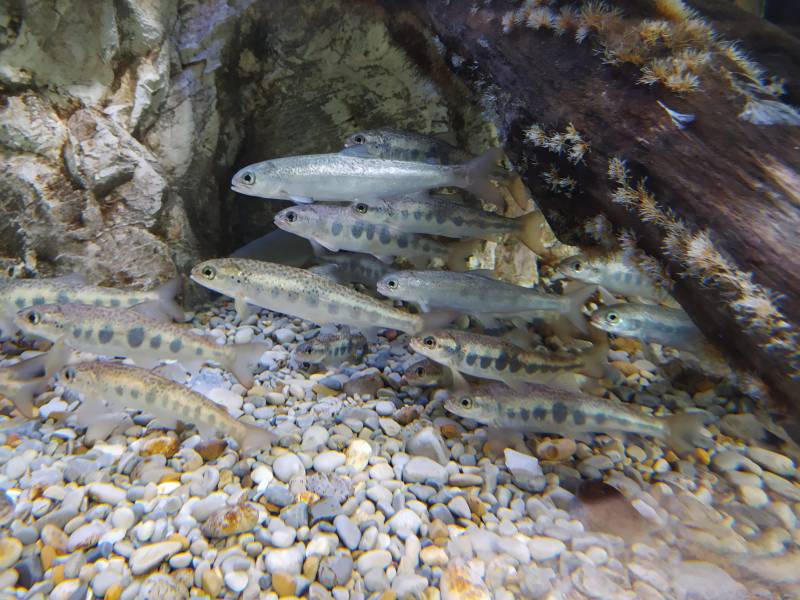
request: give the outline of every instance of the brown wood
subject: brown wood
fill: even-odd
[[[535,157],[540,165],[524,170],[524,179],[546,211],[555,211],[572,223],[602,210],[617,227],[634,229],[644,249],[665,262],[674,276],[684,270],[661,251],[662,230],[642,222],[636,214],[611,201],[612,182],[606,177],[608,160],[616,155],[625,159],[635,177],[647,177],[647,185],[661,205],[668,207],[694,230],[708,229],[717,248],[732,259],[741,271],[754,273],[754,281],[784,295],[779,307],[796,330],[800,314],[800,127],[757,126],[736,118],[745,103],[721,78],[704,78],[702,91],[681,97],[659,86],[637,85],[638,69],[629,65],[609,66],[602,63],[590,38],[578,46],[569,33],[559,38],[550,31],[519,27],[504,35],[498,18],[515,5],[502,0],[487,4],[436,0],[380,0],[391,34],[446,95],[456,100],[467,89],[491,93],[496,107],[496,123],[506,150],[519,166],[525,157]],[[782,397],[798,396],[789,356],[762,348],[763,337],[743,332],[718,289],[704,286],[694,277],[678,277],[677,298],[707,335],[739,362],[753,367]],[[708,0],[690,3],[727,39],[737,39],[770,73],[786,79],[789,103],[800,104],[800,42],[776,27],[724,3]],[[575,166],[524,141],[524,130],[535,122],[561,131],[571,122],[592,145],[584,165]],[[579,182],[579,191],[570,199],[548,192],[540,173],[552,163]],[[677,111],[695,115],[695,121],[683,131],[675,128],[657,100]],[[625,13],[647,16],[645,3],[622,3]],[[430,41],[435,33],[446,50],[442,54]],[[455,56],[463,58],[460,68],[452,65]]]

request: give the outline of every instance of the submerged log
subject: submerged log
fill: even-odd
[[[676,281],[675,296],[704,332],[735,361],[759,373],[778,396],[798,402],[798,353],[796,336],[800,312],[800,126],[758,125],[741,118],[753,80],[742,77],[740,67],[726,62],[725,51],[715,37],[709,63],[700,70],[700,90],[679,95],[658,84],[650,86],[637,83],[643,72],[631,63],[606,64],[603,49],[639,33],[634,27],[645,17],[680,26],[681,15],[658,15],[652,3],[618,2],[625,16],[606,26],[602,35],[594,28],[580,44],[576,42],[577,15],[560,37],[550,25],[535,31],[525,25],[525,13],[515,21],[506,13],[523,5],[501,1],[475,3],[434,0],[380,0],[391,34],[441,90],[452,97],[477,92],[503,144],[547,214],[559,217],[554,227],[561,232],[593,213],[603,212],[618,229],[633,229],[643,250],[661,260]],[[800,74],[800,42],[774,26],[714,0],[691,3],[721,38],[742,40],[742,46],[771,73],[788,81],[788,95],[781,100],[798,105]],[[529,142],[524,133],[535,122],[547,132],[562,131],[571,123],[591,147],[578,164]],[[624,158],[630,171],[628,207],[620,203],[619,183],[607,175],[611,158]],[[646,204],[654,198],[664,218],[648,218],[635,194],[639,178],[647,178],[642,191]],[[553,192],[554,169],[578,183],[571,198]],[[682,130],[673,122],[665,107],[695,116]],[[663,0],[664,11],[681,3]],[[606,50],[606,59],[618,58]]]

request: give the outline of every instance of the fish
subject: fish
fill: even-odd
[[[354,202],[350,206],[354,218],[367,223],[389,227],[404,233],[434,235],[459,239],[497,240],[504,235],[510,235],[520,240],[534,252],[539,248],[540,221],[536,213],[532,212],[515,219],[505,217],[481,209],[453,203],[442,198],[404,196],[399,198],[374,200],[369,202]]]
[[[220,433],[235,439],[243,453],[257,452],[279,439],[273,432],[257,426],[241,422],[234,418],[223,408],[201,394],[171,380],[141,368],[112,362],[100,362],[96,361],[67,366],[57,376],[57,382],[69,391],[72,395],[77,394],[82,398],[82,405],[75,416],[81,424],[89,424],[108,412],[129,409],[138,409],[154,416],[167,425],[176,426],[178,420],[195,425],[201,437],[208,439],[215,437]]]
[[[26,334],[45,338],[55,342],[61,340],[72,349],[98,355],[130,358],[139,366],[150,369],[164,360],[174,359],[191,372],[197,373],[203,365],[213,362],[230,371],[243,386],[252,387],[259,359],[268,348],[262,344],[219,345],[211,337],[194,334],[188,328],[155,320],[131,310],[72,304],[57,305],[45,304],[20,311],[15,319],[16,325]]]
[[[661,303],[671,303],[675,302],[668,290],[659,285],[652,277],[640,269],[628,258],[623,251],[599,255],[592,255],[584,253],[567,258],[557,265],[556,270],[567,278],[591,284],[596,284],[613,293],[628,297],[635,297]]]
[[[0,282],[0,326],[4,335],[12,335],[18,331],[13,321],[18,311],[33,306],[45,304],[66,304],[71,303],[110,307],[136,307],[140,311],[156,318],[169,319],[182,321],[186,318],[183,311],[173,298],[181,290],[182,284],[181,278],[177,277],[152,290],[129,290],[95,286],[86,284],[82,276],[75,274],[56,278],[22,279],[7,280]]]
[[[340,331],[321,333],[310,340],[299,344],[294,351],[295,360],[300,363],[317,364],[322,364],[326,366],[337,366],[347,362],[355,364],[365,355],[368,349],[366,338],[361,334],[350,332],[349,328]]]
[[[683,310],[653,305],[625,303],[602,307],[593,312],[590,317],[590,322],[594,327],[618,336],[638,339],[646,343],[654,343],[689,350],[710,347],[707,339]]]
[[[635,406],[582,393],[566,391],[541,384],[528,384],[522,391],[515,391],[499,384],[489,384],[468,392],[450,395],[444,402],[445,409],[454,414],[493,427],[535,433],[550,433],[562,435],[581,433],[632,433],[664,440],[676,453],[685,454],[693,452],[696,447],[709,448],[712,444],[703,432],[706,415],[702,413],[682,413],[664,417],[651,416]]]
[[[245,314],[247,303],[264,308],[308,320],[321,325],[341,324],[359,327],[369,341],[375,341],[379,328],[388,328],[413,333],[441,326],[450,322],[457,315],[448,311],[423,315],[410,313],[303,269],[273,263],[242,259],[214,259],[197,264],[191,271],[191,279],[204,287],[234,298],[239,316]]]
[[[395,257],[402,257],[410,260],[420,266],[425,266],[431,259],[439,259],[446,262],[450,260],[452,250],[448,246],[431,238],[419,235],[399,232],[389,226],[366,223],[356,218],[348,207],[316,204],[286,208],[275,215],[274,222],[279,228],[313,240],[332,252],[344,250],[368,254],[387,264],[391,263]]]
[[[231,190],[245,195],[307,203],[318,201],[352,201],[356,199],[375,199],[443,187],[458,187],[469,191],[500,209],[504,208],[504,200],[500,190],[490,183],[489,178],[503,154],[499,148],[494,148],[467,163],[456,165],[433,165],[424,163],[349,156],[336,153],[285,157],[264,161],[244,167],[232,177]]]
[[[63,344],[53,345],[49,352],[23,359],[12,365],[0,368],[0,395],[11,401],[22,416],[28,419],[35,418],[34,398],[45,391],[50,384],[51,378],[62,368],[66,365],[69,359],[69,351]]]
[[[579,374],[598,378],[604,376],[608,349],[607,344],[598,342],[588,350],[570,354],[563,354],[523,349],[505,340],[491,336],[455,330],[434,330],[411,338],[409,345],[412,350],[449,368],[452,372],[456,388],[465,389],[469,387],[461,373],[484,379],[498,380],[516,389],[522,388],[526,382],[551,382],[574,387],[564,375]]]
[[[342,284],[351,283],[359,283],[373,290],[379,280],[387,274],[395,271],[396,267],[383,262],[369,255],[346,252],[339,252],[318,257],[324,264],[313,266],[309,270]]]
[[[279,229],[276,229],[263,236],[256,239],[241,247],[232,253],[230,257],[239,258],[246,258],[280,263],[298,267],[305,266],[314,256],[314,250],[308,240]]]
[[[343,149],[340,153],[350,156],[354,156],[416,162],[423,162],[431,164],[457,164],[470,160],[471,156],[467,153],[439,138],[422,134],[386,128],[355,132],[346,138]]]
[[[389,298],[417,303],[424,312],[436,308],[447,308],[480,317],[485,316],[501,317],[505,316],[538,317],[561,315],[583,333],[588,333],[587,322],[582,312],[583,306],[596,290],[595,286],[587,286],[563,295],[551,294],[535,289],[515,285],[492,278],[483,272],[459,272],[424,270],[408,270],[388,274],[377,283],[376,288],[379,293]]]
[[[429,359],[423,359],[415,362],[408,366],[404,372],[404,378],[409,385],[420,387],[431,387],[435,386],[448,387],[452,385],[452,376],[449,369],[438,363]]]

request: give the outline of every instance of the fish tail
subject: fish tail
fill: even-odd
[[[240,452],[246,454],[257,453],[259,450],[267,448],[277,441],[279,437],[271,431],[254,425],[246,425],[243,436],[236,440],[240,447]]]
[[[703,413],[681,413],[664,418],[666,429],[664,438],[668,445],[678,454],[689,454],[697,447],[706,448],[713,446],[713,440],[702,434],[707,415]]]
[[[568,302],[567,309],[564,316],[583,334],[589,333],[589,329],[588,322],[582,311],[585,304],[596,292],[597,286],[593,285],[587,285],[577,289],[567,295]]]
[[[258,343],[247,343],[233,346],[233,357],[229,369],[240,383],[244,386],[248,388],[252,387],[254,380],[254,372],[258,366],[260,358],[267,349],[265,345]]]
[[[460,312],[452,310],[446,310],[442,309],[428,312],[420,315],[421,319],[421,325],[419,330],[413,333],[419,333],[442,328],[448,325],[461,314]]]
[[[24,417],[31,419],[35,417],[34,406],[34,398],[41,391],[46,383],[45,377],[40,379],[26,382],[20,384],[9,397],[16,408]]]
[[[492,148],[480,156],[463,165],[464,187],[482,200],[495,206],[501,213],[505,207],[505,200],[500,190],[491,183],[490,179],[495,171],[497,162],[501,160],[503,153],[500,148]]]
[[[539,256],[547,256],[548,250],[543,243],[543,232],[548,225],[543,214],[540,210],[535,210],[518,218],[519,226],[519,230],[517,234],[518,239],[533,252]]]
[[[584,366],[581,373],[590,377],[599,378],[605,376],[608,365],[608,355],[609,347],[607,334],[590,326],[590,335],[592,338],[592,348],[583,352],[584,359]]]
[[[162,310],[170,316],[174,321],[185,321],[185,315],[183,310],[177,303],[174,298],[182,289],[182,279],[179,275],[160,286],[157,290],[159,300]]]
[[[461,240],[448,245],[448,256],[446,260],[447,267],[451,271],[463,272],[467,269],[469,258],[479,252],[484,242],[480,240]]]

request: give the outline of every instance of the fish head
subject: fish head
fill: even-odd
[[[556,269],[559,273],[568,278],[585,282],[602,284],[602,274],[597,263],[591,260],[583,254],[578,254],[565,259],[559,263]]]
[[[55,340],[63,336],[69,324],[68,317],[65,313],[64,307],[55,304],[49,305],[45,304],[31,307],[18,312],[14,319],[14,321],[18,328],[28,335],[36,336],[51,340]]]
[[[211,259],[194,266],[190,274],[190,278],[200,285],[217,292],[234,297],[239,296],[243,286],[249,282],[248,272],[242,267],[236,259]]]
[[[409,345],[414,351],[435,361],[440,363],[449,364],[454,361],[459,349],[459,345],[453,334],[447,330],[439,330],[421,334],[411,338]]]
[[[354,219],[375,224],[379,224],[392,225],[395,213],[390,203],[383,200],[372,200],[368,202],[357,201],[350,204],[350,211]]]
[[[297,205],[282,210],[275,215],[274,222],[276,226],[285,231],[305,237],[319,228],[322,217],[323,208],[314,205]]]
[[[274,171],[269,160],[265,162],[249,165],[235,173],[231,180],[231,189],[236,192],[245,195],[279,199],[289,199],[287,194],[282,189],[283,185],[280,179]]]
[[[617,304],[601,308],[593,312],[589,320],[593,326],[606,332],[621,336],[634,337],[638,337],[644,326],[644,320],[631,307],[631,305],[621,304]]]
[[[324,350],[312,341],[313,342],[304,342],[298,345],[294,351],[294,357],[296,362],[301,363],[307,363],[314,364],[322,362],[325,356]]]
[[[56,383],[62,386],[66,392],[65,396],[69,399],[75,399],[94,389],[99,389],[101,366],[99,363],[80,363],[82,364],[69,365],[61,369],[55,376]]]
[[[450,394],[443,402],[444,407],[447,411],[463,418],[471,419],[476,421],[485,422],[491,415],[490,408],[484,398],[473,393],[463,392],[460,393],[456,392]]]
[[[421,287],[424,289],[426,287],[419,277],[415,276],[413,271],[398,272],[390,273],[381,278],[376,285],[376,290],[385,297],[410,301],[416,301],[418,298],[414,292]]]
[[[410,385],[423,386],[430,386],[435,385],[441,381],[444,376],[445,371],[443,366],[433,361],[425,359],[408,366],[403,374],[406,380]]]
[[[360,131],[352,134],[345,139],[344,146],[346,148],[363,145],[367,143],[371,137],[370,131]]]

